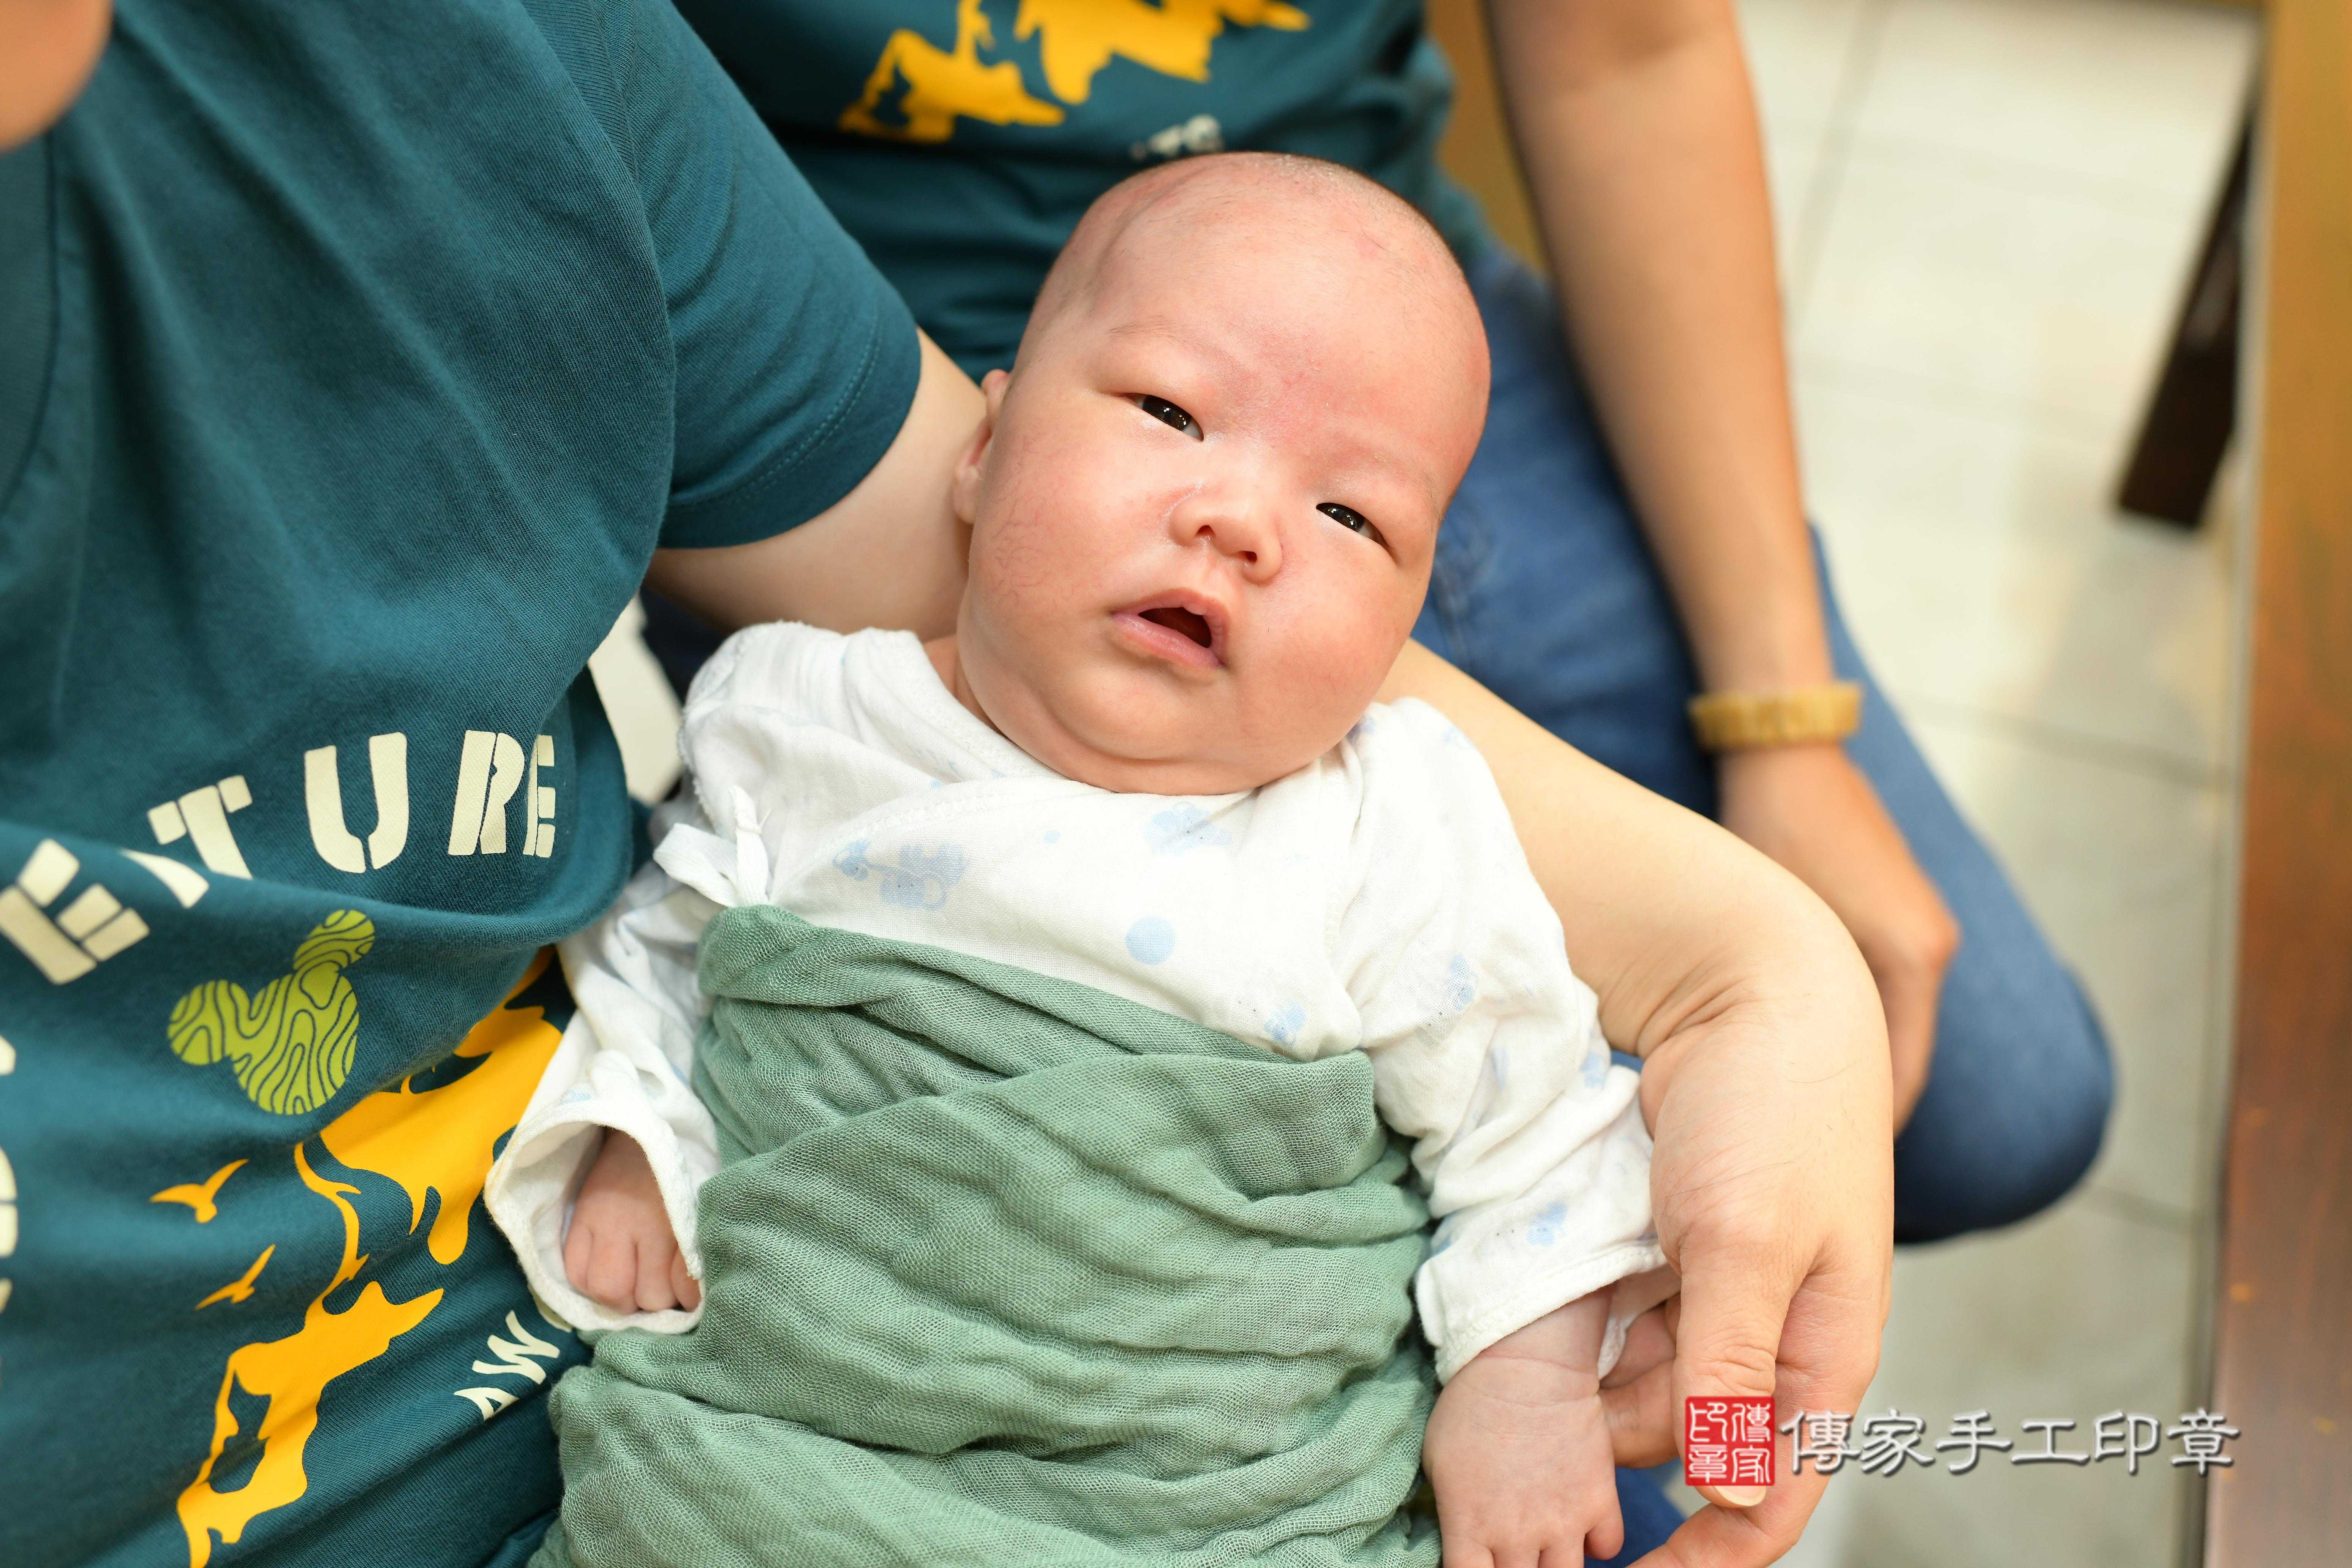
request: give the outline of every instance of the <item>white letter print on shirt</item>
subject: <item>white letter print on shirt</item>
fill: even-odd
[[[516,1312],[510,1310],[506,1319],[507,1327],[516,1337],[513,1342],[490,1333],[487,1348],[496,1361],[478,1360],[471,1364],[474,1372],[497,1375],[520,1373],[535,1384],[544,1383],[547,1373],[535,1358],[555,1359],[562,1353],[557,1346],[538,1337],[523,1328]],[[467,1387],[454,1391],[455,1395],[475,1405],[484,1421],[517,1401],[517,1394],[500,1386]]]
[[[39,842],[10,886],[0,889],[0,932],[54,984],[66,984],[145,937],[150,930],[137,911],[126,908],[104,887],[94,883],[53,918],[46,911],[80,872],[79,859],[53,838]]]
[[[361,841],[346,828],[335,745],[314,748],[305,753],[305,798],[311,840],[320,858],[336,868],[352,874],[382,868],[398,857],[404,847],[409,824],[406,734],[397,732],[371,736],[369,743],[370,768],[376,805],[376,824],[367,838],[364,856]]]
[[[545,858],[552,855],[556,791],[539,784],[540,769],[554,765],[554,746],[551,735],[537,735],[527,768],[521,745],[505,733],[468,730],[464,736],[447,849],[448,855],[500,854],[507,852],[507,806],[520,788],[525,795],[526,820],[520,847],[522,853]]]
[[[249,807],[253,799],[243,773],[226,776],[215,784],[202,786],[150,809],[148,818],[158,845],[170,845],[184,837],[190,837],[205,867],[216,873],[250,880],[251,873],[230,830],[226,814]]]

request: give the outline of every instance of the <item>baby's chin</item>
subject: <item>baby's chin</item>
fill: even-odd
[[[1223,795],[1244,792],[1273,782],[1313,760],[1314,752],[1294,759],[1238,758],[1185,747],[1161,749],[1139,736],[1103,735],[1082,740],[1066,731],[1026,738],[1008,727],[1003,732],[1024,751],[1063,776],[1111,792],[1179,795]]]
[[[1310,763],[1327,748],[1304,742],[1295,747],[1234,749],[1231,734],[1212,734],[1208,724],[1146,727],[1121,721],[1118,714],[1063,716],[1034,698],[991,700],[982,696],[990,721],[1015,745],[1064,777],[1112,792],[1181,795],[1236,794],[1267,784]]]

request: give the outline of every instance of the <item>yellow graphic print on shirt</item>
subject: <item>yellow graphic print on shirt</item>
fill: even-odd
[[[1305,12],[1280,0],[1021,0],[1013,28],[1017,40],[1037,39],[1047,89],[1064,103],[1084,103],[1090,96],[1094,77],[1116,56],[1163,75],[1193,81],[1207,81],[1212,44],[1228,25],[1299,31],[1310,24]],[[858,101],[842,112],[843,130],[883,138],[929,142],[948,141],[960,116],[996,124],[1058,125],[1065,117],[1062,108],[1028,93],[1015,61],[981,62],[978,50],[995,47],[992,26],[982,11],[982,0],[956,0],[956,42],[945,51],[909,27],[892,32]],[[903,84],[895,121],[882,118],[885,102]]]
[[[220,1189],[232,1175],[248,1162],[241,1157],[224,1165],[203,1182],[177,1184],[153,1194],[149,1201],[152,1203],[178,1203],[189,1206],[197,1224],[207,1224],[217,1215],[217,1196]]]
[[[320,1425],[319,1404],[330,1383],[377,1358],[436,1310],[445,1292],[437,1288],[395,1303],[373,1279],[339,1311],[326,1301],[366,1268],[353,1185],[317,1172],[314,1147],[351,1170],[371,1172],[397,1183],[410,1198],[409,1234],[421,1225],[428,1194],[438,1194],[440,1209],[426,1237],[426,1252],[445,1268],[461,1257],[496,1142],[514,1126],[562,1037],[539,1007],[509,1005],[545,971],[549,954],[541,952],[501,1007],[475,1026],[455,1054],[479,1064],[455,1081],[419,1090],[411,1079],[365,1098],[292,1152],[301,1184],[334,1207],[342,1221],[342,1258],[332,1277],[309,1303],[300,1327],[282,1339],[243,1345],[228,1356],[215,1400],[211,1446],[201,1469],[176,1502],[193,1568],[206,1568],[217,1542],[234,1545],[255,1517],[303,1497],[309,1486],[303,1454]],[[228,1445],[240,1433],[231,1393],[267,1402],[257,1430],[244,1435],[260,1447],[258,1463],[236,1490],[215,1490],[210,1483]]]
[[[249,1100],[267,1111],[290,1115],[306,1113],[326,1104],[341,1088],[352,1067],[359,1026],[358,1001],[341,971],[365,955],[375,941],[370,920],[353,910],[337,910],[313,930],[295,950],[291,973],[270,981],[252,998],[234,980],[210,980],[188,991],[174,1005],[166,1032],[173,1050],[185,1061],[201,1067],[227,1058]]]
[[[198,1310],[219,1302],[241,1303],[253,1296],[256,1282],[274,1254],[277,1245],[273,1243],[264,1248],[255,1260],[238,1279],[213,1292],[195,1303]]]

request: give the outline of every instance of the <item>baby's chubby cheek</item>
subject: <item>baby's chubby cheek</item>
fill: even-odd
[[[1268,680],[1259,698],[1285,710],[1279,726],[1298,736],[1309,757],[1319,753],[1345,735],[1370,705],[1404,641],[1404,635],[1376,623],[1357,625],[1294,650],[1279,680]]]
[[[1117,505],[1078,477],[1051,484],[1027,482],[1036,474],[1035,464],[1022,464],[992,475],[976,518],[969,561],[971,591],[992,621],[1009,624],[1072,616],[1109,607],[1104,598],[1139,542],[1134,527],[1121,528]]]
[[[993,618],[1021,618],[1024,605],[1047,604],[1070,585],[1073,565],[1069,530],[1056,519],[1033,510],[1009,510],[989,518],[974,533],[970,562],[971,592]]]

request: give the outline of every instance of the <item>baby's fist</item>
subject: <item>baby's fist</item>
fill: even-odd
[[[1444,1568],[1580,1568],[1586,1558],[1605,1559],[1621,1551],[1624,1535],[1616,1495],[1611,1436],[1594,1373],[1546,1360],[1496,1354],[1497,1345],[1461,1368],[1440,1394],[1428,1425],[1423,1461],[1437,1502]]]
[[[626,1134],[610,1131],[576,1198],[563,1251],[566,1273],[573,1287],[607,1308],[624,1313],[698,1306],[701,1293],[672,1230],[656,1179],[641,1146]]]

